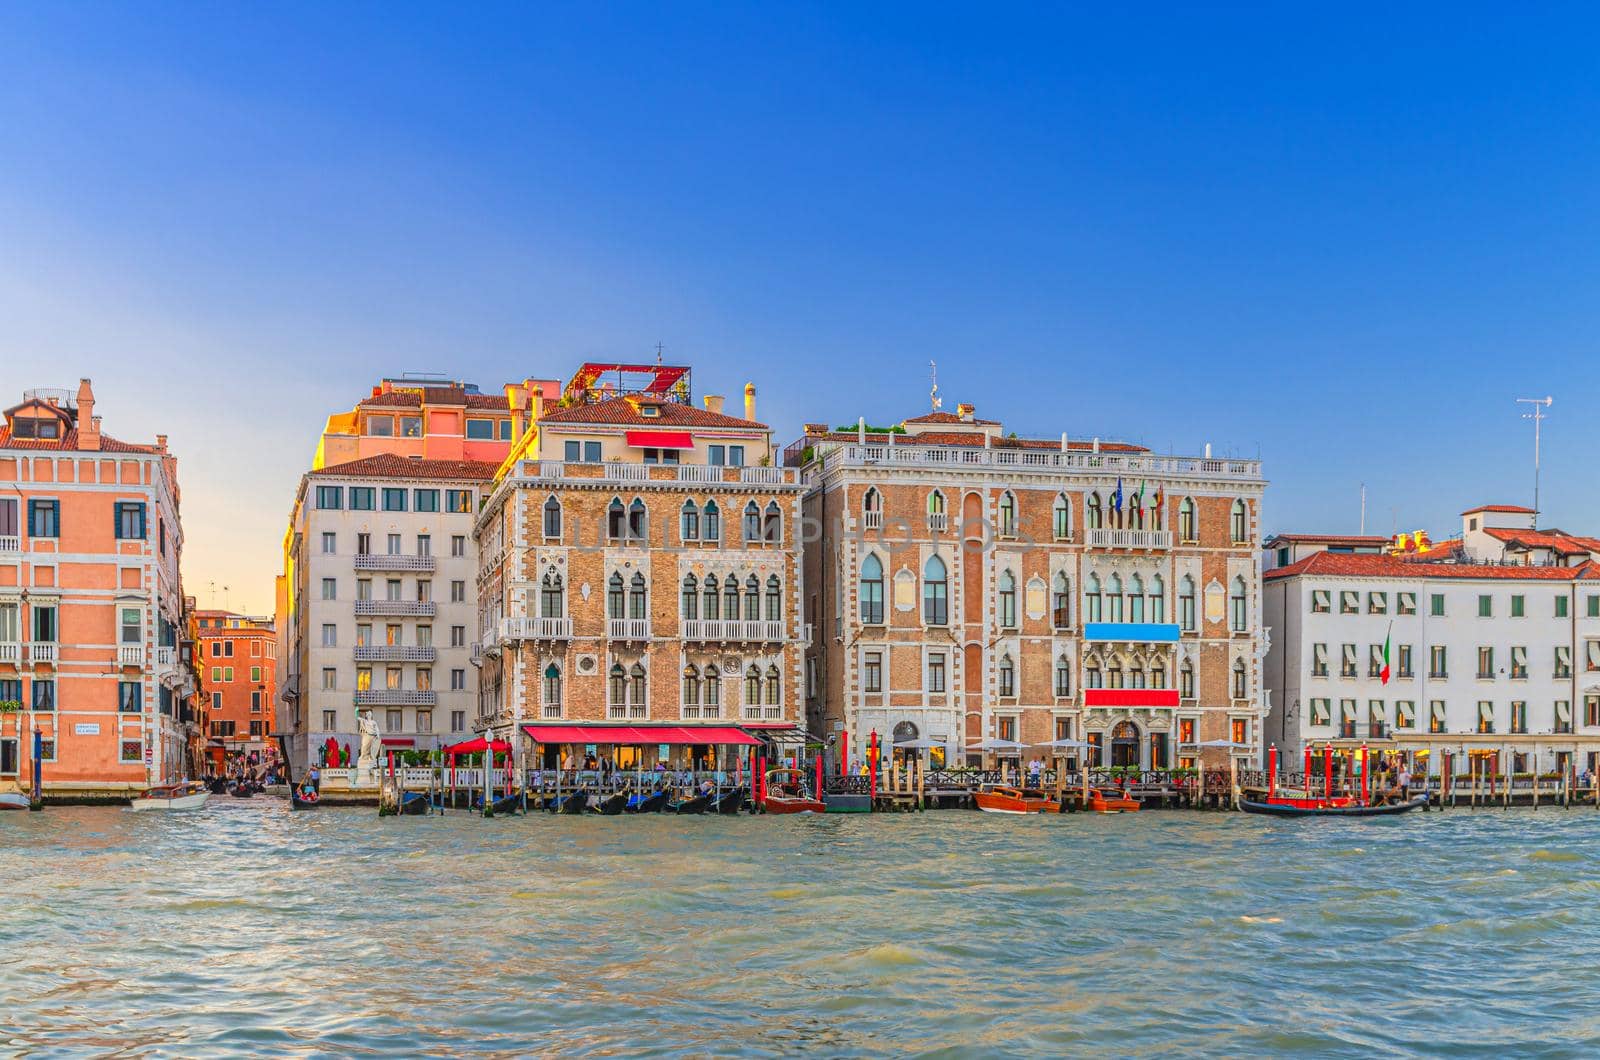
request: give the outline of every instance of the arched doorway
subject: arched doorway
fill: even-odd
[[[917,740],[920,735],[918,727],[910,721],[902,721],[894,726],[892,733],[891,744],[892,760],[897,763],[902,763],[910,759],[918,758],[921,754],[917,749],[900,747],[900,744]]]
[[[1140,733],[1136,725],[1130,721],[1125,720],[1116,724],[1111,731],[1111,767],[1139,767],[1141,763]]]

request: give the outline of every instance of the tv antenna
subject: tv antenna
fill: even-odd
[[[1534,523],[1537,527],[1539,509],[1540,430],[1543,419],[1547,418],[1544,411],[1553,405],[1553,396],[1547,396],[1542,399],[1515,399],[1517,403],[1531,405],[1533,412],[1521,414],[1523,419],[1533,421],[1535,426],[1534,476]]]

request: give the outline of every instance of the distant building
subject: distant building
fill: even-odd
[[[233,757],[241,755],[259,764],[278,757],[271,737],[274,732],[277,640],[272,618],[247,616],[220,610],[203,610],[196,612],[197,660],[201,693],[207,709],[208,760],[219,772]]]
[[[200,735],[194,710],[192,672],[181,663],[180,640],[186,621],[179,568],[183,543],[176,461],[163,435],[148,444],[125,443],[104,432],[89,379],[73,390],[36,390],[5,411],[0,438],[0,750],[0,782],[31,780],[31,734],[36,727],[44,737],[44,789],[56,795],[113,797],[196,772]]]
[[[694,405],[685,366],[588,364],[581,366],[557,403],[535,396],[530,434],[499,475],[477,521],[481,726],[539,747],[552,765],[562,745],[597,746],[620,767],[655,764],[665,746],[669,759],[705,758],[735,725],[763,735],[775,751],[802,739],[802,652],[799,472],[777,465],[768,427],[755,418],[755,386],[747,385],[742,416],[725,411],[719,395]]]
[[[1227,761],[1228,749],[1205,751],[1201,743],[1234,742],[1237,756],[1253,760],[1260,748],[1262,636],[1259,617],[1258,518],[1264,483],[1259,461],[1154,455],[1141,447],[1092,439],[1018,438],[965,404],[884,427],[808,425],[784,459],[806,477],[805,513],[822,536],[805,547],[806,620],[815,631],[808,650],[807,698],[813,728],[860,748],[874,731],[884,743],[924,741],[936,764],[992,763],[997,740],[1027,745],[1000,757],[1083,760],[1076,749],[1049,750],[1050,741],[1086,741],[1092,764],[1167,769]]]
[[[1500,770],[1556,770],[1575,763],[1593,771],[1600,763],[1600,539],[1536,527],[1533,509],[1515,505],[1485,505],[1462,513],[1461,537],[1437,543],[1404,534],[1379,551],[1315,547],[1320,535],[1280,535],[1267,543],[1269,553],[1293,540],[1298,550],[1285,565],[1269,554],[1264,579],[1265,614],[1272,636],[1266,670],[1273,706],[1267,737],[1294,759],[1310,744],[1344,753],[1360,746],[1404,753],[1417,765],[1437,772],[1441,751],[1453,751],[1463,773],[1469,758],[1498,758]],[[1383,681],[1385,641],[1389,644],[1389,681]]]

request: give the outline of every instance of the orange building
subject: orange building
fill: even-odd
[[[277,750],[273,740],[275,710],[277,637],[271,617],[252,617],[219,610],[199,610],[195,616],[197,644],[196,660],[203,703],[207,711],[207,758],[213,769],[221,772],[231,759],[243,754],[256,764],[277,759]]]
[[[155,782],[191,773],[197,732],[191,676],[182,663],[179,641],[186,622],[179,572],[182,543],[176,461],[162,435],[151,444],[124,443],[103,432],[90,382],[84,378],[76,390],[32,390],[5,412],[0,434],[0,784],[29,784],[33,773],[31,733],[37,728],[43,739],[43,780],[47,796],[88,798],[119,797]]]

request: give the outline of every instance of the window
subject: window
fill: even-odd
[[[252,666],[250,669],[250,681],[256,683],[262,682],[262,668],[259,666]]]
[[[881,528],[883,515],[881,494],[874,488],[869,488],[863,498],[863,525],[865,529],[871,530]]]
[[[1316,677],[1328,677],[1327,645],[1323,643],[1317,643],[1312,645],[1312,657],[1311,676]]]
[[[1571,650],[1569,646],[1559,645],[1554,648],[1554,677],[1559,678],[1570,678],[1572,673],[1571,658]]]
[[[870,651],[863,654],[863,691],[869,693],[879,693],[883,692],[882,673],[882,653],[877,651]]]
[[[1522,646],[1513,646],[1510,650],[1510,677],[1515,680],[1520,679],[1524,680],[1528,678],[1527,655],[1527,648]]]
[[[466,730],[466,712],[462,710],[451,711],[451,717],[450,728],[452,733],[464,733]]]
[[[386,731],[393,733],[403,732],[404,711],[399,709],[390,709],[386,711],[385,724]]]
[[[252,690],[251,695],[251,706],[250,708],[252,713],[260,713],[262,709],[262,693],[258,690]]]
[[[452,580],[451,584],[450,597],[451,602],[456,603],[461,603],[466,601],[466,582],[463,580]]]
[[[1101,500],[1097,492],[1091,492],[1085,503],[1085,523],[1086,529],[1100,529],[1103,525],[1103,513]]]
[[[59,538],[60,528],[59,500],[28,500],[29,520],[29,533],[31,537],[48,538]]]
[[[1091,573],[1085,583],[1085,613],[1087,622],[1093,623],[1102,621],[1103,615],[1103,603],[1102,588],[1098,575]]]
[[[942,626],[948,624],[948,586],[945,563],[937,556],[931,556],[924,568],[923,590],[924,620],[926,624]]]
[[[392,436],[394,431],[393,416],[369,416],[367,421],[368,435],[385,437]]]
[[[1331,609],[1330,599],[1331,595],[1330,591],[1325,589],[1313,589],[1311,595],[1311,612],[1315,614],[1328,614]]]
[[[435,489],[416,489],[414,493],[414,511],[432,513],[439,511],[439,491]]]
[[[446,512],[454,514],[470,514],[472,510],[472,500],[473,494],[471,490],[459,489],[446,490],[445,496],[446,502]]]
[[[685,717],[697,717],[699,712],[701,681],[699,669],[692,664],[684,667],[682,678],[682,705],[685,709]]]
[[[356,673],[356,691],[367,691],[371,690],[373,673],[371,667],[358,667]]]
[[[1104,601],[1107,621],[1117,623],[1123,621],[1123,588],[1120,575],[1113,573],[1108,580],[1104,597]]]
[[[1345,678],[1356,678],[1357,667],[1356,658],[1356,645],[1347,643],[1341,646],[1341,660],[1340,677]]]
[[[762,538],[769,543],[779,543],[782,539],[782,523],[781,510],[775,501],[769,501],[763,512]]]
[[[1231,540],[1235,544],[1245,544],[1249,542],[1248,525],[1248,515],[1246,503],[1242,499],[1233,501],[1230,517]]]
[[[1051,604],[1053,628],[1059,630],[1069,629],[1071,625],[1071,598],[1070,581],[1064,572],[1058,572],[1053,584]]]
[[[718,620],[720,615],[720,606],[719,583],[715,574],[708,574],[705,580],[703,598],[703,618],[707,620]]]
[[[1312,698],[1310,702],[1310,724],[1314,726],[1323,726],[1331,724],[1331,700],[1326,698]]]
[[[644,620],[647,616],[647,595],[646,580],[641,572],[635,572],[630,582],[629,593],[629,618],[635,620]]]
[[[1008,491],[1001,495],[998,506],[998,536],[1010,538],[1016,536],[1016,501],[1014,495]]]
[[[343,506],[343,486],[317,486],[316,491],[316,508],[323,510],[340,510]]]
[[[1478,663],[1477,678],[1482,679],[1494,678],[1494,647],[1479,647],[1478,652]]]
[[[925,692],[943,694],[946,690],[946,657],[943,653],[936,652],[927,654],[926,669]]]
[[[703,717],[714,718],[720,716],[720,673],[717,667],[713,665],[707,665],[703,672],[704,685],[703,690]]]
[[[644,502],[636,497],[630,503],[628,510],[628,535],[631,540],[643,543],[647,538],[647,511]]]
[[[1070,540],[1071,534],[1071,514],[1070,503],[1065,494],[1058,494],[1053,503],[1052,510],[1052,531],[1054,539],[1058,541]]]
[[[1187,543],[1197,542],[1197,509],[1196,502],[1191,498],[1186,497],[1180,503],[1178,515],[1178,526],[1180,540]]]
[[[1384,592],[1370,591],[1368,595],[1368,614],[1382,615],[1387,613],[1388,603],[1388,595]]]
[[[333,709],[326,709],[322,711],[322,731],[329,732],[334,731],[337,727],[337,710]]]
[[[333,647],[337,646],[337,629],[336,625],[329,623],[322,624],[321,646],[326,647]]]
[[[1165,598],[1164,581],[1160,574],[1154,574],[1151,580],[1148,599],[1149,609],[1149,621],[1153,623],[1165,623]]]
[[[719,510],[714,501],[708,501],[703,511],[702,535],[700,539],[707,542],[719,542],[721,536]]]
[[[1600,617],[1600,594],[1591,594],[1586,596],[1586,613],[1587,617],[1594,618]]]
[[[1442,645],[1434,645],[1429,647],[1429,679],[1442,679],[1448,677],[1447,662],[1447,647]]]
[[[680,511],[680,537],[682,541],[689,542],[699,540],[699,507],[691,500],[687,500]]]
[[[722,466],[726,464],[726,450],[724,445],[718,444],[712,444],[707,446],[707,463],[711,466]]]
[[[1429,732],[1433,734],[1440,734],[1446,732],[1446,706],[1443,700],[1431,700],[1429,706]]]
[[[1585,643],[1586,672],[1592,672],[1600,671],[1600,641],[1590,640]]]
[[[1414,676],[1413,667],[1413,646],[1409,644],[1402,644],[1397,647],[1397,677],[1409,679]]]
[[[332,578],[323,578],[321,581],[321,599],[326,600],[337,600],[336,588],[337,584],[336,579]]]
[[[455,691],[463,691],[466,687],[466,672],[464,668],[455,668],[450,671],[450,690]]]
[[[760,511],[754,501],[749,501],[745,507],[743,514],[743,536],[746,543],[751,543],[759,541],[761,537],[761,518]]]
[[[1104,679],[1099,659],[1093,655],[1086,659],[1084,688],[1097,689],[1104,687]]]
[[[1058,697],[1067,697],[1071,695],[1071,663],[1065,655],[1057,656],[1054,671],[1054,694]]]
[[[143,756],[142,740],[120,740],[120,761],[124,763],[137,763],[141,761]]]
[[[1568,617],[1568,608],[1569,602],[1567,597],[1563,596],[1556,596],[1554,599],[1554,616],[1557,618],[1564,618]]]
[[[1527,734],[1527,710],[1525,701],[1512,701],[1510,705],[1509,733]]]
[[[451,628],[451,647],[464,647],[466,644],[466,627],[463,625],[453,625]]]
[[[1572,722],[1571,703],[1567,700],[1556,700],[1554,704],[1554,731],[1559,734],[1572,734]]]
[[[384,488],[382,491],[383,511],[403,512],[407,510],[408,490],[401,488]]]
[[[1134,623],[1141,623],[1145,622],[1144,613],[1144,606],[1143,581],[1141,576],[1136,573],[1131,576],[1129,592],[1127,598],[1127,613],[1128,621]]]
[[[1247,592],[1246,585],[1242,576],[1235,576],[1230,597],[1231,629],[1235,632],[1245,632],[1248,626],[1247,603]]]
[[[1396,602],[1396,613],[1401,616],[1414,616],[1416,612],[1416,592],[1398,592]]]
[[[1478,617],[1492,617],[1492,596],[1487,594],[1480,594],[1478,597]]]
[[[466,543],[466,539],[465,535],[453,535],[451,541],[451,555],[454,557],[461,557],[465,555]]]
[[[781,705],[781,675],[776,665],[769,665],[766,675],[766,705],[770,707]]]
[[[1248,689],[1247,670],[1243,660],[1239,659],[1234,662],[1232,669],[1232,679],[1231,683],[1232,697],[1236,700],[1242,700],[1248,697]]]
[[[419,416],[404,416],[399,416],[399,432],[402,437],[413,438],[422,437],[422,422]]]
[[[356,555],[371,555],[371,534],[368,532],[359,532],[357,535],[357,544]]]
[[[431,555],[431,535],[427,534],[419,534],[417,537],[417,555],[422,556],[427,556]]]
[[[607,619],[612,620],[620,620],[625,617],[626,609],[626,598],[624,590],[624,582],[620,572],[614,572],[608,581],[607,598]]]
[[[998,694],[1002,697],[1012,697],[1016,696],[1015,683],[1015,667],[1010,654],[1004,654],[998,665]]]
[[[56,683],[54,679],[40,679],[36,678],[32,681],[31,704],[34,711],[52,711],[56,709]]]
[[[1231,741],[1237,744],[1249,744],[1249,721],[1245,719],[1230,719],[1230,735]]]
[[[781,583],[776,575],[770,575],[766,583],[765,590],[765,620],[770,623],[782,621],[782,608]]]
[[[1369,700],[1368,731],[1368,738],[1378,739],[1386,736],[1385,727],[1386,715],[1384,702],[1380,700]]]
[[[1525,596],[1518,594],[1512,595],[1510,601],[1511,617],[1525,617]]]
[[[356,599],[361,601],[372,600],[372,579],[368,578],[358,578],[356,582]]]
[[[999,627],[1003,629],[1013,629],[1017,627],[1016,594],[1015,578],[1008,569],[1001,572],[998,581],[998,595],[997,606]]]
[[[1492,701],[1477,701],[1478,717],[1477,732],[1485,734],[1495,733],[1493,705]]]
[[[323,554],[335,554],[337,551],[337,534],[330,532],[325,532],[321,534],[321,550]]]
[[[728,445],[728,466],[737,467],[743,467],[745,462],[745,447],[742,445]]]
[[[470,440],[494,440],[494,420],[485,418],[469,418],[466,422],[466,438]]]
[[[1340,613],[1348,615],[1358,614],[1359,609],[1359,591],[1340,591]]]
[[[350,509],[370,511],[375,509],[375,487],[359,487],[351,486],[349,492]]]
[[[752,664],[747,668],[746,677],[745,702],[747,706],[760,704],[761,700],[761,674],[757,666]]]
[[[337,669],[333,667],[323,667],[321,673],[321,690],[330,691],[336,690],[337,684]]]
[[[928,526],[931,531],[941,531],[947,528],[946,498],[940,490],[934,490],[929,494],[927,504]]]
[[[119,639],[121,644],[128,645],[140,644],[143,640],[143,630],[142,626],[143,612],[139,607],[124,607],[119,609]]]
[[[1196,630],[1196,588],[1192,577],[1185,575],[1180,583],[1178,600],[1179,618],[1179,624],[1182,630],[1192,632]]]
[[[125,540],[143,540],[146,536],[146,505],[140,502],[118,502],[115,507],[116,522],[115,538]]]

